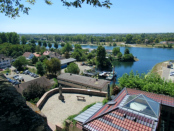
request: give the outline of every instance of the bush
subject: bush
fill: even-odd
[[[102,102],[104,106],[108,101],[106,98],[105,98]]]

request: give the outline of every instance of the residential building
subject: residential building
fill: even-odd
[[[36,53],[33,53],[35,57],[41,57],[41,55]]]
[[[30,52],[26,52],[22,55],[25,57],[27,58],[25,59],[32,59],[34,56],[34,54]]]
[[[66,86],[78,88],[93,90],[107,91],[108,84],[110,83],[109,81],[100,79],[93,78],[79,75],[76,74],[64,73],[62,74],[57,77],[59,84]]]
[[[52,52],[50,51],[46,51],[42,54],[44,55],[48,55]]]
[[[45,77],[44,76],[27,82],[25,82],[15,86],[16,90],[21,94],[23,94],[23,91],[28,88],[29,85],[33,83],[36,83],[40,85],[41,86],[43,86],[47,88],[48,90],[52,85],[49,80]]]
[[[65,59],[63,56],[55,52],[50,52],[49,54],[50,58],[58,58],[60,60]]]
[[[84,117],[80,117],[81,114],[79,115],[74,119],[78,121],[78,128],[80,124],[81,125],[81,129],[85,131],[99,131],[103,130],[110,131],[115,131],[119,130],[124,131],[131,131],[135,130],[140,131],[148,131],[165,130],[170,131],[174,130],[174,119],[173,121],[174,112],[173,107],[174,109],[174,99],[173,97],[157,94],[129,88],[124,88],[114,99],[106,104],[94,113],[88,114],[87,113],[85,117]],[[87,119],[85,121],[86,116]]]
[[[12,66],[11,65],[11,61],[12,63],[13,58],[7,57],[3,54],[0,54],[0,68],[4,68]]]

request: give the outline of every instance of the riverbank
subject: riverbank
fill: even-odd
[[[165,62],[161,62],[155,65],[150,72],[151,73],[156,73],[162,77],[163,69],[163,67],[167,67],[167,65],[169,61],[163,61]]]
[[[105,46],[113,46],[114,43],[116,43],[116,46],[113,47],[119,46],[122,47],[132,47],[147,48],[164,48],[164,45],[166,49],[168,45],[166,44],[158,44],[160,43],[156,44],[125,44],[125,42],[100,42],[100,44],[93,44],[90,42],[89,42],[85,44],[83,43],[79,45],[83,45],[98,46],[100,45]],[[75,42],[72,42],[72,44],[78,44],[80,43]],[[173,46],[172,48],[174,48]]]

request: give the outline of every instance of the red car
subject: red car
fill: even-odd
[[[0,71],[3,71],[3,69],[0,69]]]

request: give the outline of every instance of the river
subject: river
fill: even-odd
[[[153,67],[154,66],[158,63],[169,60],[173,60],[174,58],[174,49],[160,48],[150,48],[132,47],[120,47],[120,50],[123,54],[125,49],[125,48],[129,48],[130,52],[131,53],[139,59],[139,61],[135,62],[118,62],[115,67],[115,72],[117,72],[117,76],[120,77],[125,73],[129,73],[132,69],[134,73],[137,71],[139,72],[137,73],[148,73]],[[97,49],[98,46],[88,45],[82,45],[82,48],[95,49]],[[115,47],[111,46],[104,46],[106,50],[111,50]],[[60,44],[59,46],[59,50],[61,48]],[[52,47],[54,48],[53,45]]]

